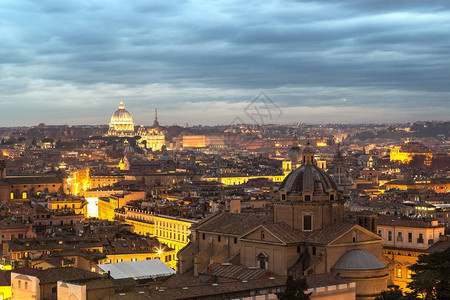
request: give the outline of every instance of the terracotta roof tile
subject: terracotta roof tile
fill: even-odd
[[[273,234],[278,238],[284,243],[286,244],[303,242],[305,240],[306,236],[305,232],[303,232],[299,230],[295,230],[293,229],[288,225],[284,223],[272,223],[268,224],[264,224],[263,227],[268,231]]]
[[[239,265],[235,265],[224,263],[225,264],[218,263],[214,263],[208,267],[203,271],[199,274],[221,277],[232,278],[240,280],[245,280],[256,279],[273,276],[277,276],[276,274],[269,271],[258,268],[250,268],[243,266]]]
[[[316,230],[307,235],[306,241],[307,243],[324,244],[328,244],[349,230],[356,225],[349,223],[341,223],[337,224],[333,224],[322,229]]]
[[[240,236],[246,233],[250,229],[255,227],[259,225],[271,222],[272,218],[271,216],[265,216],[249,214],[241,214],[227,213],[223,212],[211,216],[199,223],[193,226],[201,232],[202,231],[227,234]]]

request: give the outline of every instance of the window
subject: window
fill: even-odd
[[[334,201],[334,194],[330,194],[330,201]]]
[[[237,237],[234,237],[234,243],[237,244]]]
[[[304,197],[304,201],[311,201],[311,195],[305,195]]]
[[[408,242],[411,243],[412,243],[412,239],[413,239],[411,231],[409,234],[408,232]]]
[[[222,236],[218,235],[218,242],[221,242],[221,237]]]
[[[303,218],[303,230],[307,231],[312,230],[312,216],[310,215],[305,215]]]
[[[28,282],[25,281],[24,284],[24,288],[27,289],[28,287]]]
[[[312,255],[316,255],[316,251],[317,251],[315,246],[313,247],[312,248]]]
[[[299,246],[297,246],[297,253],[300,253],[301,249],[301,247]]]
[[[265,240],[265,235],[264,231],[261,231],[261,240]]]
[[[382,231],[380,230],[378,230],[378,235],[381,236],[382,236]]]
[[[21,281],[19,279],[18,284],[18,288],[21,288]]]
[[[281,200],[284,201],[286,200],[286,194],[282,194],[281,196]]]
[[[402,232],[398,232],[397,241],[398,242],[403,242],[403,239]]]
[[[117,262],[119,263],[123,261],[124,260],[120,258],[116,260],[118,261]]]
[[[407,272],[407,278],[410,279],[412,278],[412,271],[408,269]]]
[[[396,274],[398,278],[402,278],[402,270],[399,266],[397,269],[397,274]]]
[[[417,239],[417,243],[424,243],[423,236],[423,234],[419,234],[419,238]]]
[[[432,245],[434,241],[433,239],[428,239],[428,245]]]
[[[206,237],[204,232],[202,235],[202,239],[205,240]]]
[[[268,257],[263,253],[259,253],[257,256],[257,260],[259,264],[259,267],[262,269],[267,269],[267,267]]]
[[[390,231],[388,231],[388,241],[392,241],[392,232]]]

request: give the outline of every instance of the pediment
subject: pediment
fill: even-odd
[[[264,225],[259,225],[241,237],[242,240],[249,240],[257,242],[271,243],[284,244],[284,242],[279,238],[264,227]],[[264,233],[264,240],[262,237],[262,233]]]
[[[355,225],[348,230],[332,241],[329,245],[333,245],[353,243],[360,243],[382,241],[382,238],[376,234],[358,225]],[[354,237],[356,240],[355,242],[353,239]]]

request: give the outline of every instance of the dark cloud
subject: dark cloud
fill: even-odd
[[[73,123],[85,123],[83,116],[91,123],[104,123],[121,96],[126,97],[130,106],[142,112],[151,110],[146,107],[159,105],[168,110],[173,106],[187,112],[191,103],[223,103],[223,110],[235,114],[239,108],[233,104],[246,100],[262,89],[274,96],[281,106],[289,107],[305,105],[316,107],[358,107],[370,109],[377,106],[390,105],[406,118],[417,118],[419,112],[429,108],[426,117],[447,118],[450,89],[450,5],[444,1],[226,1],[212,3],[203,1],[80,1],[11,1],[4,2],[0,8],[2,44],[0,48],[0,105],[11,110],[7,118],[1,121],[0,126],[15,125],[19,122],[36,123],[45,118],[52,122],[67,120]],[[86,112],[85,97],[89,97],[90,106],[106,111],[103,115]],[[178,111],[170,120],[191,118]],[[373,115],[374,121],[385,116]],[[55,101],[59,110],[53,113]],[[407,106],[408,112],[400,111]]]

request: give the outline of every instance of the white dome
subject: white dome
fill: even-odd
[[[110,127],[110,132],[114,132],[118,134],[126,133],[130,133],[134,132],[134,125],[133,120],[130,114],[125,108],[123,103],[121,100],[118,110],[115,111],[111,118],[111,121],[109,125]]]
[[[130,114],[127,110],[125,110],[123,102],[121,101],[119,105],[119,109],[115,111],[111,118],[111,120],[110,124],[133,124],[133,120]]]

